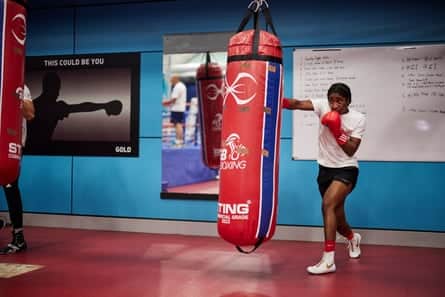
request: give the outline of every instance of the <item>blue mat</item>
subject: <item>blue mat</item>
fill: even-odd
[[[165,188],[191,184],[202,182],[215,179],[217,172],[216,170],[206,167],[202,160],[201,147],[190,145],[192,146],[181,148],[172,148],[164,147],[162,151],[162,176],[163,192]]]

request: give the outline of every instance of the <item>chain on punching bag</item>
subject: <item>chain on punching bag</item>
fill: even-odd
[[[24,5],[24,1],[13,1],[6,0],[0,1],[1,5],[2,40],[3,46],[1,53],[2,57],[1,61],[0,114],[0,184],[3,185],[13,182],[18,176],[22,151],[21,140],[23,116],[22,118],[21,106],[23,97],[25,54],[26,28],[26,10]]]
[[[222,123],[222,115],[224,88],[224,79],[223,70],[219,64],[211,61],[209,52],[206,55],[206,62],[198,67],[196,75],[197,89],[199,105],[200,124],[201,136],[201,141],[203,161],[206,166],[210,168],[219,168],[220,164],[221,133]]]
[[[249,5],[247,13],[241,23],[237,33],[231,37],[228,47],[228,60],[225,83],[225,93],[223,113],[221,162],[220,171],[220,188],[218,204],[218,233],[222,238],[236,246],[239,251],[247,253],[256,249],[259,245],[274,235],[276,221],[278,183],[279,144],[281,123],[281,105],[283,73],[282,68],[282,48],[273,26],[267,3],[263,1],[254,1]],[[273,34],[259,28],[259,18],[262,14],[265,18],[267,26],[272,29]],[[254,30],[243,30],[253,16]],[[242,247],[254,247],[246,252]]]

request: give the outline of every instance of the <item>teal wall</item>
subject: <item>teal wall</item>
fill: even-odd
[[[160,99],[162,95],[162,38],[164,34],[235,31],[250,1],[207,1],[189,0],[146,3],[121,4],[116,0],[116,4],[94,5],[95,1],[78,1],[82,6],[65,5],[73,1],[58,1],[57,7],[48,8],[43,1],[34,1],[29,12],[27,50],[28,56],[96,53],[141,52],[140,125],[139,134],[140,154],[139,158],[25,156],[20,183],[26,212],[179,220],[216,221],[216,201],[194,200],[160,200],[161,168],[161,112]],[[409,0],[403,2],[377,0],[367,4],[354,0],[314,1],[269,1],[275,25],[284,47],[285,95],[292,96],[292,52],[295,47],[424,43],[445,42],[445,11],[438,0],[419,3]],[[445,174],[445,163],[401,162],[360,162],[361,172],[357,188],[348,199],[347,208],[351,225],[363,228],[431,231],[445,232],[445,191],[442,185]],[[315,161],[291,161],[291,113],[284,112],[282,124],[278,224],[304,226],[321,226],[320,201],[316,183],[317,166]],[[4,198],[0,197],[0,207],[5,209]]]

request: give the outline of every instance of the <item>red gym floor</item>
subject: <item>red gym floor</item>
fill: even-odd
[[[445,249],[363,245],[363,257],[358,260],[350,260],[342,243],[337,245],[336,259],[337,273],[312,277],[305,272],[305,267],[317,261],[320,255],[321,243],[273,240],[266,243],[253,253],[248,255],[241,254],[220,238],[116,232],[27,227],[25,233],[29,246],[27,253],[0,256],[0,276],[15,267],[6,263],[33,265],[39,265],[36,270],[9,278],[0,277],[0,297],[56,297],[253,297],[321,297],[325,296],[382,297],[433,297],[445,296]],[[1,230],[0,243],[4,244],[11,238],[8,230]]]

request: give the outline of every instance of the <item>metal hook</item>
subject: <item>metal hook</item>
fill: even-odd
[[[267,0],[252,0],[252,2],[248,5],[248,9],[250,9],[252,10],[253,5],[255,5],[255,9],[253,9],[254,12],[258,12],[263,4],[265,4],[268,9],[269,5],[267,1]]]
[[[258,6],[258,0],[252,0],[250,4],[248,5],[248,9],[252,10],[253,12],[257,12],[259,7]],[[255,8],[256,9],[252,9],[253,4],[254,5],[256,5]]]

